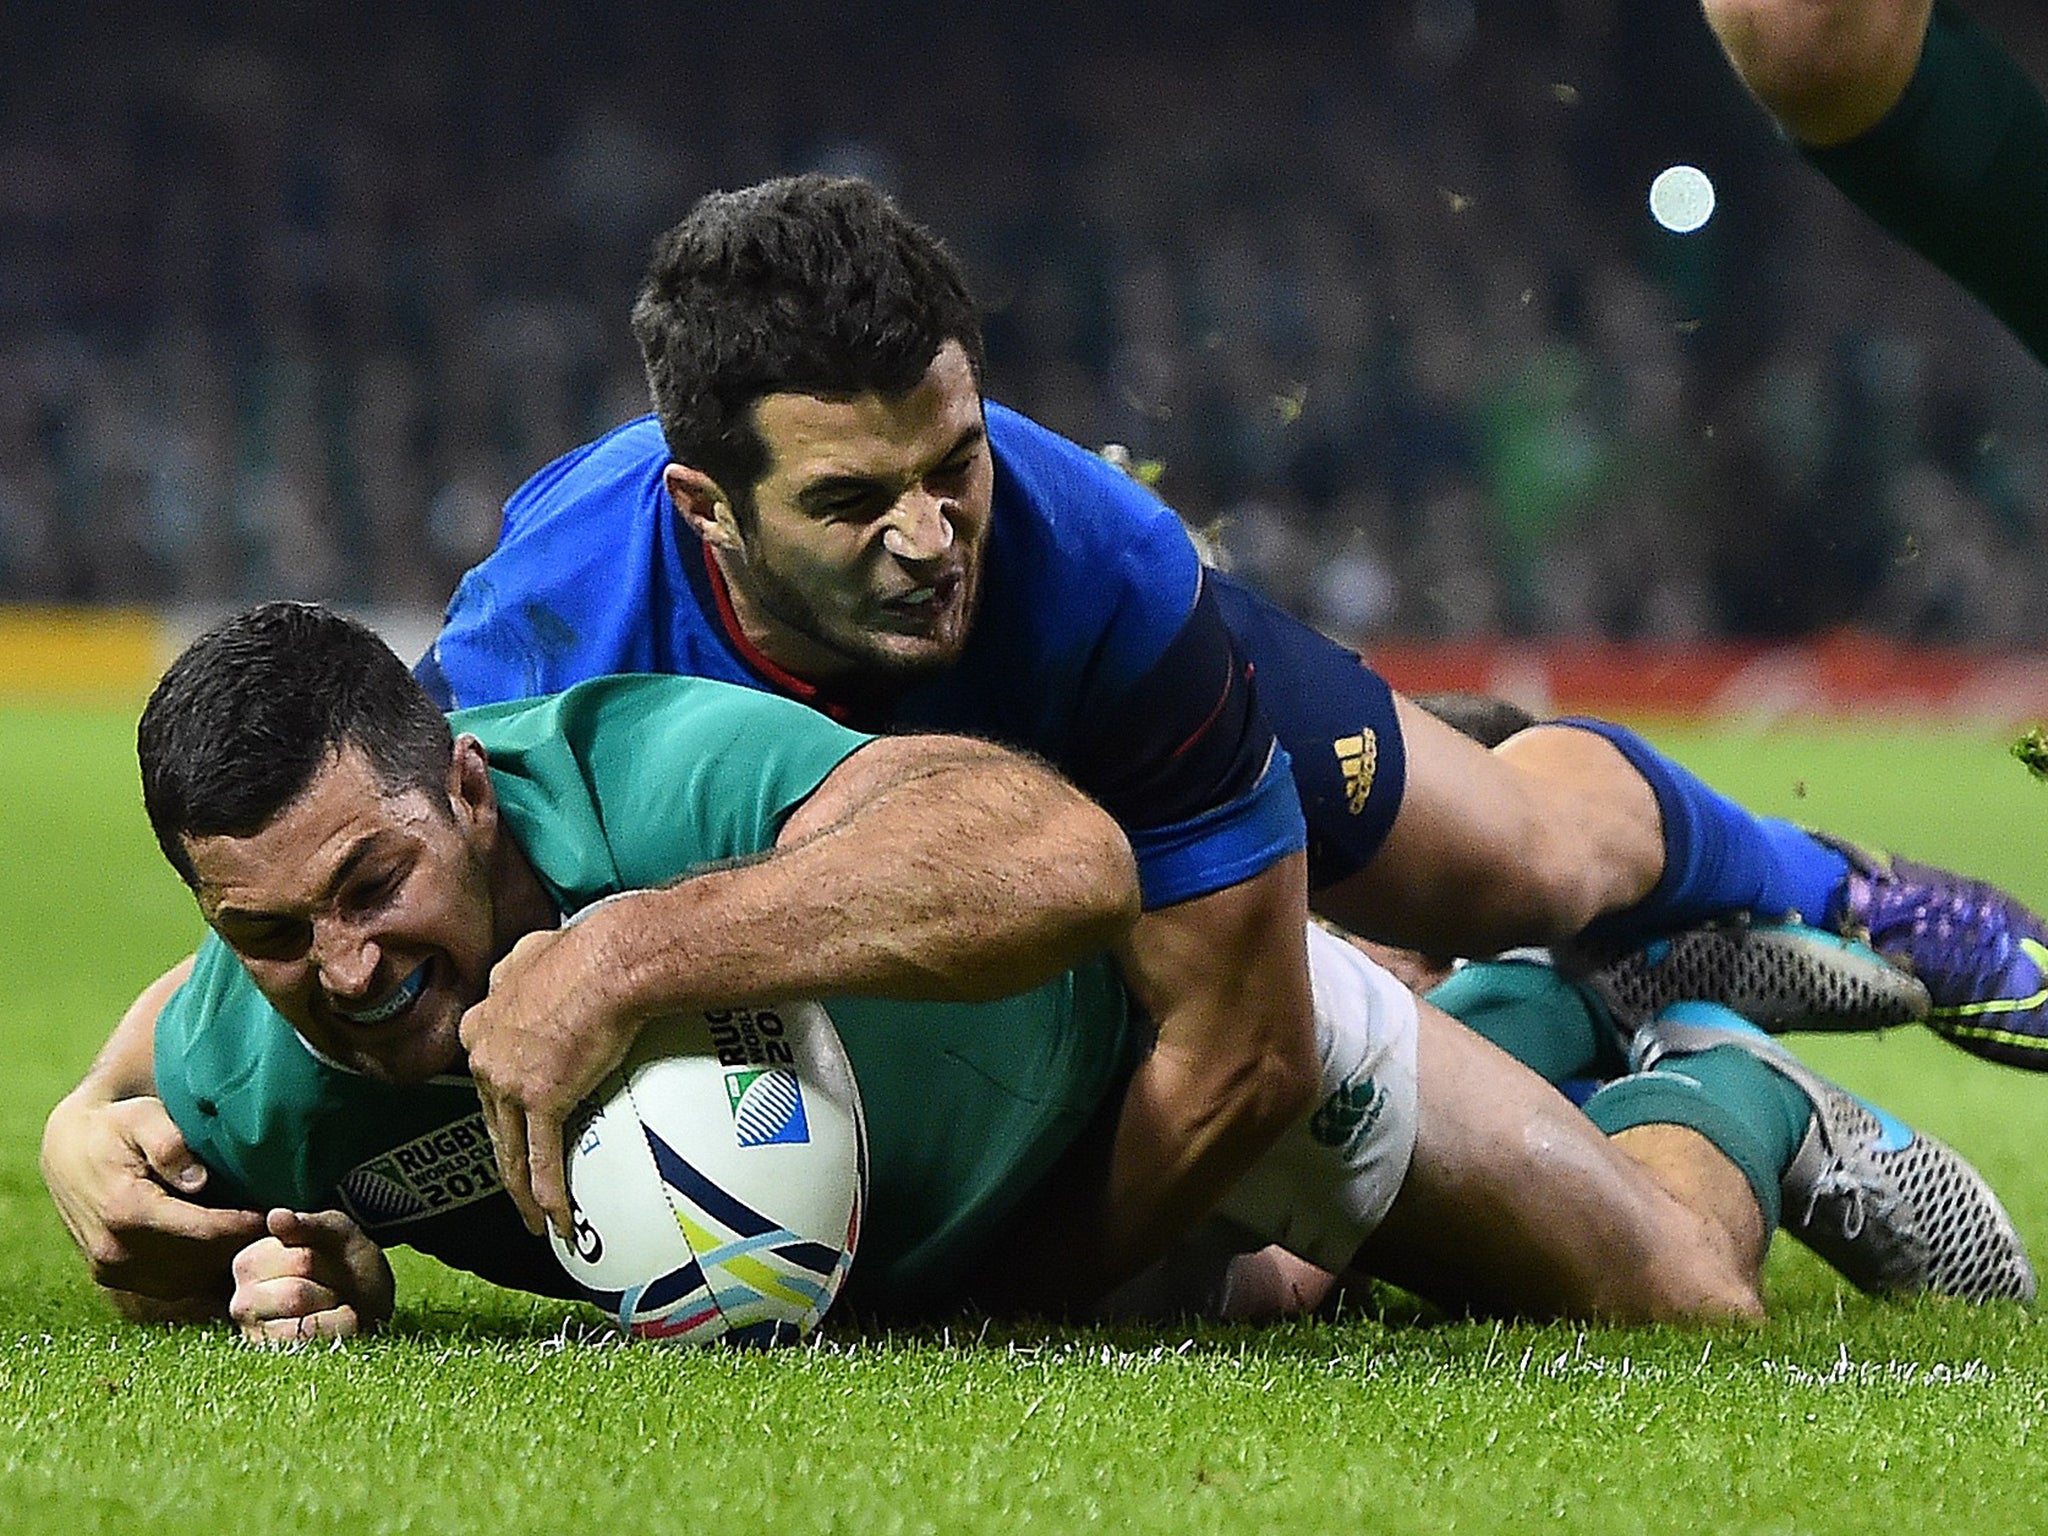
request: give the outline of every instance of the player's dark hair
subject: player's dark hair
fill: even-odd
[[[659,238],[631,316],[658,416],[672,457],[708,475],[749,514],[752,489],[768,467],[768,452],[755,427],[753,406],[768,394],[789,392],[831,397],[902,394],[916,386],[948,340],[963,346],[978,385],[985,360],[979,313],[959,263],[936,236],[906,216],[884,192],[860,179],[803,175],[703,197],[683,221]]]
[[[323,766],[347,747],[361,749],[386,792],[421,789],[440,807],[454,747],[448,722],[386,643],[368,628],[318,605],[280,602],[255,607],[209,630],[192,643],[163,674],[141,715],[136,734],[145,808],[163,853],[189,886],[197,883],[183,838],[256,833],[294,801]]]
[[[1537,717],[1521,707],[1496,697],[1474,693],[1447,691],[1414,696],[1413,703],[1486,747],[1491,748],[1538,722]]]

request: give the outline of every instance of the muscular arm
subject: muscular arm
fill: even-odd
[[[1117,1123],[1110,1172],[1098,1220],[1103,1284],[1115,1284],[1158,1256],[1176,1236],[1202,1217],[1285,1128],[1308,1113],[1319,1078],[1304,934],[1307,920],[1305,855],[1294,855],[1241,885],[1145,915],[1119,953],[1128,986],[1157,1026],[1156,1047],[1130,1079]]]
[[[638,895],[597,914],[625,1006],[643,1019],[678,1006],[835,993],[960,1001],[999,997],[1027,989],[1120,940],[1137,912],[1136,875],[1124,837],[1109,816],[1047,769],[1014,753],[966,738],[908,736],[879,738],[843,762],[788,819],[769,858]]]
[[[1147,1265],[1205,1215],[1283,1130],[1309,1112],[1320,1080],[1307,967],[1305,855],[1296,854],[1240,885],[1144,915],[1118,953],[1127,983],[1157,1027],[1156,1047],[1131,1076],[1116,1118],[1106,1161],[1070,1162],[990,1247],[993,1265],[972,1284],[977,1297],[995,1309],[1057,1307],[1091,1301]]]
[[[954,1000],[995,997],[1025,989],[1120,940],[1137,912],[1136,878],[1129,848],[1111,818],[1051,772],[1013,753],[966,739],[905,736],[874,740],[841,763],[785,823],[774,851],[760,860],[614,899],[571,928],[526,937],[493,972],[490,993],[464,1019],[463,1032],[508,1187],[532,1226],[544,1212],[566,1223],[560,1140],[563,1119],[620,1059],[646,1019],[686,1008],[837,994]]]
[[[135,1321],[195,1321],[226,1315],[229,1268],[236,1251],[264,1230],[259,1212],[213,1209],[194,1202],[207,1183],[207,1170],[186,1145],[154,1091],[153,1054],[155,1023],[163,1005],[191,973],[189,958],[150,984],[130,1006],[84,1079],[48,1116],[41,1147],[41,1173],[67,1228],[88,1262],[94,1280],[119,1313]]]

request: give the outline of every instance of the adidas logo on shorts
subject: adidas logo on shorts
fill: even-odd
[[[1360,733],[1340,738],[1333,742],[1333,748],[1344,776],[1347,811],[1356,816],[1363,812],[1372,789],[1377,763],[1377,733],[1368,727]]]

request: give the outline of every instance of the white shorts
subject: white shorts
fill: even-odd
[[[1407,1176],[1417,1136],[1417,999],[1402,983],[1351,944],[1311,924],[1307,940],[1322,1083],[1315,1109],[1279,1139],[1227,1194],[1210,1217],[1185,1237],[1166,1258],[1107,1299],[1102,1311],[1117,1316],[1218,1312],[1226,1302],[1228,1260],[1274,1244],[1323,1269],[1341,1272],[1384,1216]]]

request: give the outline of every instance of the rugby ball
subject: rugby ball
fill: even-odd
[[[574,1229],[564,1236],[549,1225],[550,1246],[581,1293],[635,1337],[685,1343],[778,1344],[802,1338],[819,1322],[843,1284],[854,1258],[866,1187],[866,1145],[857,1086],[835,1026],[819,1003],[799,1002],[771,1007],[711,1010],[662,1018],[647,1026],[622,1065],[583,1106],[564,1132]]]

